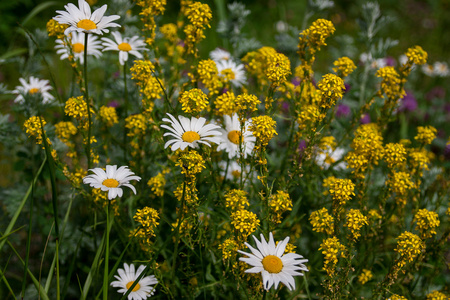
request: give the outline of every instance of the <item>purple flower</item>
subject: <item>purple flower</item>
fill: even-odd
[[[340,118],[341,117],[347,117],[349,116],[351,111],[349,106],[348,106],[344,104],[338,104],[336,111],[336,117]]]
[[[371,122],[370,115],[368,114],[363,114],[360,120],[361,125],[362,124],[366,124]]]
[[[108,103],[109,108],[110,107],[114,107],[115,108],[119,107],[119,102],[114,100]]]
[[[386,57],[385,60],[386,66],[394,66],[396,65],[396,61],[395,58],[394,58],[390,56]]]
[[[291,81],[291,83],[295,86],[299,86],[301,81],[302,80],[298,77],[294,77]]]
[[[402,100],[401,105],[399,110],[402,111],[412,111],[416,110],[418,105],[417,101],[413,95],[410,91],[408,91]]]

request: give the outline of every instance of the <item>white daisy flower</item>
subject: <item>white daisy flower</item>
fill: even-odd
[[[59,15],[52,18],[61,24],[66,24],[71,25],[65,30],[64,34],[67,35],[73,31],[89,33],[100,34],[107,33],[109,32],[108,27],[120,27],[120,25],[112,22],[120,18],[118,15],[104,16],[107,6],[106,4],[96,10],[91,15],[91,9],[88,3],[84,0],[78,0],[78,7],[71,3],[64,6],[67,11],[56,11]]]
[[[254,236],[253,237],[257,246],[257,250],[247,243],[244,244],[251,250],[252,253],[248,253],[240,250],[237,252],[249,256],[239,258],[239,260],[243,261],[254,267],[245,271],[247,273],[261,273],[264,287],[268,291],[274,284],[276,290],[281,281],[291,292],[295,287],[295,281],[293,276],[303,276],[304,274],[296,271],[308,271],[307,267],[304,265],[309,259],[303,259],[303,256],[295,253],[290,253],[284,254],[285,248],[289,240],[289,237],[287,237],[276,245],[274,241],[272,233],[270,233],[269,242],[267,243],[263,235],[261,233],[261,242]]]
[[[450,72],[448,65],[444,62],[435,62],[433,65],[434,73],[436,76],[441,77],[445,77],[449,76]]]
[[[60,39],[55,40],[57,44],[55,47],[57,54],[61,55],[60,60],[68,59],[69,55],[73,54],[75,60],[79,60],[80,64],[84,64],[85,38],[85,33],[81,32],[80,33],[72,32],[70,41],[68,46],[66,42]],[[88,35],[88,40],[87,55],[91,55],[97,58],[103,54],[100,51],[102,47],[100,42],[97,36],[93,35]]]
[[[117,292],[125,294],[128,290],[139,277],[144,270],[145,266],[141,264],[135,273],[135,267],[133,264],[127,265],[129,264],[124,263],[124,269],[119,268],[118,271],[119,276],[115,275],[116,281],[111,282],[111,286],[120,288]],[[128,300],[144,300],[153,295],[155,291],[154,285],[155,285],[159,282],[154,275],[146,276],[140,279],[128,296]]]
[[[108,195],[109,201],[117,197],[122,197],[123,193],[121,186],[126,186],[130,188],[136,195],[136,188],[129,183],[131,180],[135,180],[139,181],[142,177],[135,176],[134,172],[130,171],[127,166],[121,166],[118,170],[116,165],[106,165],[106,172],[101,168],[89,169],[96,174],[92,174],[88,175],[83,178],[83,184],[90,184],[90,186],[95,188],[99,188],[103,191],[108,191]]]
[[[435,75],[434,70],[434,69],[433,65],[427,64],[425,64],[421,66],[422,72],[428,76],[433,77]]]
[[[144,56],[137,51],[144,51],[146,44],[144,41],[139,39],[139,36],[134,36],[130,38],[126,37],[124,39],[119,32],[111,32],[114,37],[115,41],[108,38],[102,38],[104,48],[103,51],[109,51],[107,50],[115,51],[119,51],[119,61],[121,65],[124,65],[127,60],[128,62],[128,53],[133,55],[138,58],[142,58]]]
[[[224,177],[229,180],[237,180],[240,178],[242,170],[241,166],[235,161],[230,161],[227,169],[227,162],[223,161],[222,160],[219,164],[220,172],[220,176]],[[244,175],[243,173],[244,179],[250,171],[250,167],[251,166],[247,165],[244,168]],[[253,178],[249,178],[253,180],[256,176],[250,176]]]
[[[209,55],[211,59],[217,63],[217,62],[222,61],[227,61],[231,59],[231,54],[227,51],[224,50],[220,48],[216,48],[215,50],[211,51]]]
[[[346,152],[344,149],[339,147],[334,150],[330,147],[328,146],[326,150],[325,151],[321,150],[320,151],[317,155],[316,158],[316,163],[320,166],[326,169],[327,169],[333,164],[337,161],[341,160],[344,156]],[[345,170],[347,167],[347,163],[344,161],[342,161],[333,167],[333,169],[338,170]]]
[[[240,154],[240,142],[241,144],[242,150],[244,158],[245,158],[252,153],[256,140],[251,131],[248,130],[251,121],[246,121],[242,133],[239,119],[237,114],[233,114],[233,116],[231,117],[227,115],[224,116],[225,129],[218,129],[223,133],[220,137],[220,143],[217,149],[219,151],[224,150],[227,152],[230,159]]]
[[[226,79],[226,81],[230,81],[235,87],[240,87],[244,84],[245,84],[247,79],[246,76],[243,64],[237,64],[231,60],[220,60],[222,61],[217,61],[216,64],[218,70],[219,76]]]
[[[184,150],[186,147],[197,148],[199,143],[205,144],[211,147],[210,142],[219,144],[219,137],[222,133],[216,129],[220,129],[220,127],[213,124],[206,124],[206,119],[201,117],[199,118],[191,117],[191,119],[182,116],[178,116],[179,121],[169,113],[166,114],[170,117],[170,120],[164,117],[162,120],[171,124],[171,126],[165,125],[161,125],[161,127],[171,131],[164,134],[164,136],[173,136],[174,138],[165,143],[164,149],[171,145],[172,152],[178,149]]]
[[[17,94],[17,98],[13,102],[23,104],[25,100],[23,95],[35,95],[40,94],[42,98],[42,104],[50,103],[49,102],[55,98],[48,91],[53,89],[49,84],[49,80],[41,80],[30,75],[28,83],[23,77],[19,79],[21,85],[16,87],[12,92],[13,94]]]

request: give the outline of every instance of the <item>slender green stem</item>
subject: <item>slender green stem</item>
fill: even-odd
[[[87,106],[88,120],[88,136],[86,148],[86,153],[88,166],[88,170],[92,168],[91,155],[91,120],[90,101],[88,87],[87,63],[87,59],[88,39],[88,33],[85,33],[84,56],[84,72],[85,94],[85,101]]]
[[[123,70],[124,90],[124,119],[129,116],[128,115],[129,103],[128,96],[128,92],[126,76],[127,66],[126,62],[125,61]],[[126,164],[127,158],[127,134],[125,129],[123,132],[123,137],[124,157],[124,161]]]
[[[60,240],[56,239],[56,254],[55,252],[56,260],[56,294],[57,300],[61,299],[60,298],[60,287],[59,270],[59,241]]]
[[[103,299],[106,300],[108,299],[109,276],[108,265],[109,267],[109,243],[110,223],[109,216],[110,204],[110,200],[108,200],[107,199],[108,203],[106,210],[106,217],[107,221],[106,230],[107,230],[106,234],[106,238],[105,259],[104,275],[103,279]]]
[[[185,178],[183,185],[182,200],[180,210],[180,217],[178,218],[178,222],[176,230],[176,236],[174,252],[173,257],[172,274],[172,278],[174,278],[175,274],[175,270],[178,253],[178,247],[180,236],[180,229],[182,221],[183,221],[184,213],[185,198],[186,192],[186,182],[187,178]]]

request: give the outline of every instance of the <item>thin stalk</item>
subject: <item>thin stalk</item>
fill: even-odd
[[[124,107],[124,119],[129,116],[128,115],[129,102],[128,97],[128,90],[127,86],[126,73],[127,68],[126,67],[127,65],[125,61],[123,70],[124,90],[124,102],[125,100]],[[124,162],[126,162],[127,152],[127,137],[126,130],[124,130],[123,135],[124,155]]]
[[[103,299],[106,300],[108,299],[109,275],[108,269],[109,257],[109,243],[110,223],[109,216],[110,204],[110,200],[108,200],[108,204],[106,210],[107,225],[106,228],[107,232],[106,233],[106,238],[105,259],[104,275],[103,280]]]
[[[85,33],[84,54],[84,72],[85,94],[85,99],[87,107],[88,119],[88,136],[86,150],[87,159],[88,165],[88,169],[92,169],[91,154],[91,119],[90,102],[88,88],[87,66],[87,60],[88,38],[88,33]]]
[[[57,300],[60,300],[60,286],[59,269],[59,241],[60,240],[56,239],[56,254],[55,252],[56,260],[56,294]]]
[[[174,252],[173,258],[172,271],[172,278],[174,278],[175,274],[175,270],[176,262],[178,254],[178,247],[180,235],[180,230],[181,224],[183,220],[184,214],[185,197],[186,191],[186,182],[187,178],[186,177],[183,184],[182,201],[180,209],[180,218],[179,218],[176,230],[176,236]]]

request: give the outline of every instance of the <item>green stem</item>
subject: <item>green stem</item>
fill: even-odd
[[[126,76],[126,72],[127,70],[126,65],[127,65],[125,61],[123,69],[124,90],[124,118],[125,120],[128,116],[129,103],[128,96],[128,92]],[[123,135],[124,159],[125,164],[127,160],[127,135],[126,130],[124,130]]]
[[[84,54],[84,72],[85,94],[85,101],[87,106],[88,120],[88,136],[86,150],[88,169],[92,169],[91,154],[91,119],[90,102],[88,88],[87,66],[87,60],[88,38],[88,33],[85,33]]]
[[[56,258],[56,294],[57,300],[61,299],[60,298],[60,287],[59,270],[59,241],[57,237],[56,242],[56,254],[55,252]]]
[[[185,178],[183,185],[182,200],[180,210],[180,217],[179,217],[177,226],[176,231],[176,236],[174,252],[173,256],[172,273],[172,278],[174,278],[175,274],[175,270],[178,253],[178,247],[180,236],[180,230],[181,224],[183,220],[184,214],[185,197],[186,191],[186,182],[187,178]]]
[[[105,264],[103,282],[103,299],[106,300],[108,299],[109,276],[108,268],[109,260],[109,243],[110,223],[109,216],[110,204],[110,200],[108,200],[108,204],[106,210],[106,214],[107,224],[106,228],[107,232],[106,233],[106,238],[105,259]]]

